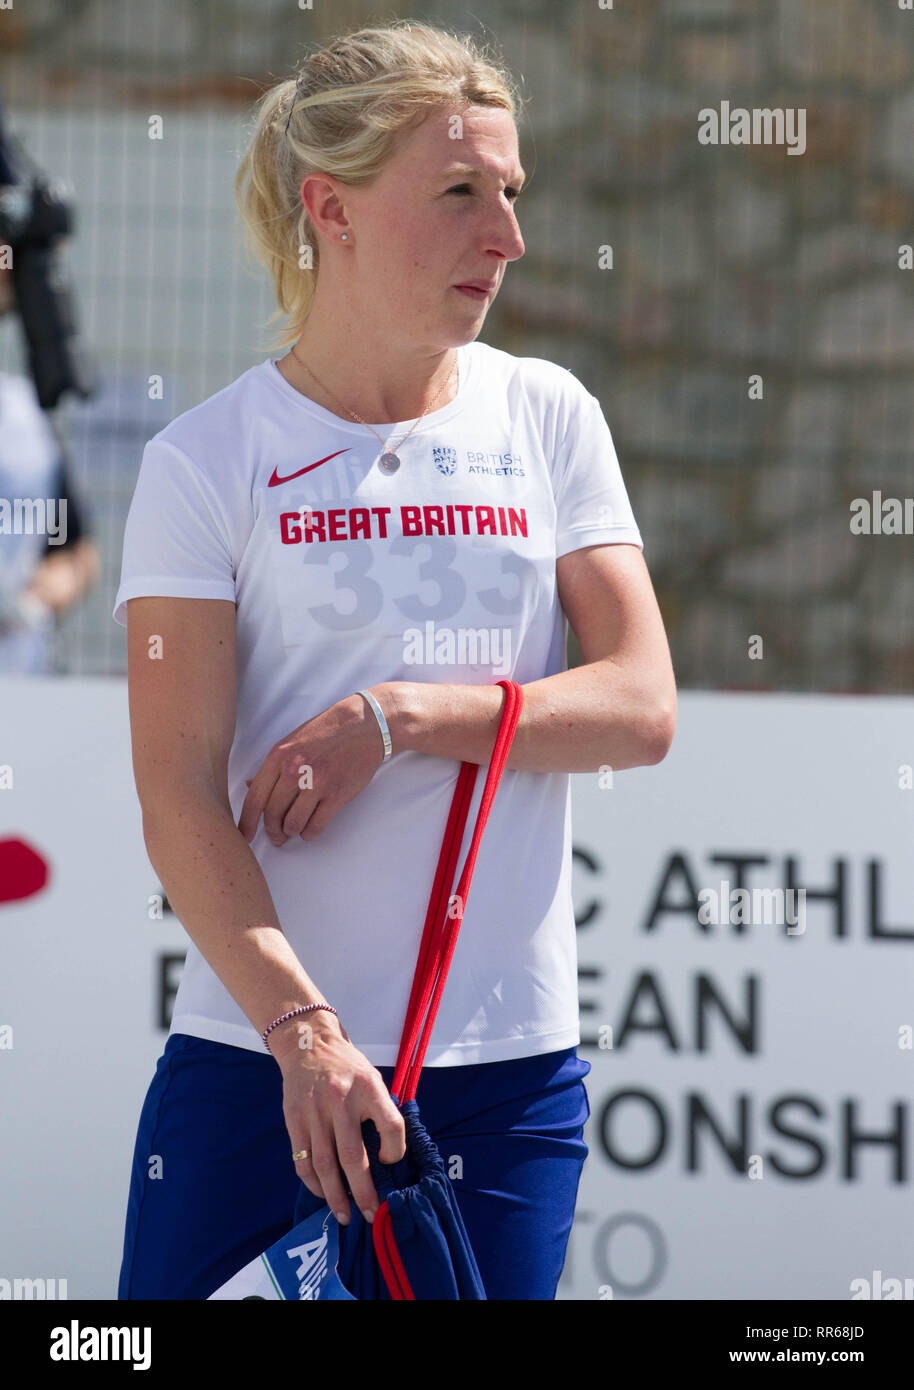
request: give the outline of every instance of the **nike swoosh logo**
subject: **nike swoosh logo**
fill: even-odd
[[[348,449],[342,449],[323,458],[312,464],[308,465],[285,477],[280,477],[275,467],[272,475],[268,481],[268,486],[273,487],[288,482],[317,467],[337,456],[349,451]]]

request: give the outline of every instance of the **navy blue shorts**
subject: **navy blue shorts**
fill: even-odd
[[[270,1055],[177,1033],[169,1037],[142,1107],[131,1176],[118,1299],[204,1299],[312,1211],[324,1205],[298,1178],[282,1113],[282,1073]],[[588,1152],[582,1132],[590,1111],[583,1080],[591,1066],[570,1049],[506,1061],[453,1067],[425,1067],[416,1092],[422,1120],[445,1160],[460,1155],[463,1176],[454,1179],[454,1190],[489,1300],[553,1300],[563,1266],[582,1166]],[[389,1089],[394,1068],[377,1068]]]

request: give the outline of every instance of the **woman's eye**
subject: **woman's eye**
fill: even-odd
[[[473,193],[472,187],[466,183],[462,185],[455,186],[448,190],[450,193],[465,193],[463,192]],[[506,188],[505,192],[507,197],[513,202],[520,196],[519,191],[512,188]]]

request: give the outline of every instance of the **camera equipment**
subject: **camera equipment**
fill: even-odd
[[[0,130],[0,175],[7,178],[11,172],[16,181],[0,185],[0,251],[8,245],[15,306],[22,323],[28,350],[28,364],[42,409],[52,409],[67,390],[86,398],[97,393],[98,379],[94,361],[78,333],[72,295],[59,248],[59,241],[73,232],[74,204],[71,188],[60,181],[49,181],[28,156],[21,143]],[[15,147],[16,161],[10,160],[11,143]]]

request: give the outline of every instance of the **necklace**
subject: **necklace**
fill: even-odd
[[[294,344],[290,351],[299,363],[304,366],[320,387],[355,420],[371,429],[382,445],[383,451],[379,460],[379,467],[386,473],[391,474],[397,471],[401,465],[401,461],[397,453],[390,449],[374,428],[359,415],[343,406],[339,399],[323,385],[308,365],[296,354]],[[458,360],[455,359],[454,368],[444,385],[437,391],[429,404],[417,419],[397,447],[402,446],[442,393],[450,384],[457,372]]]

